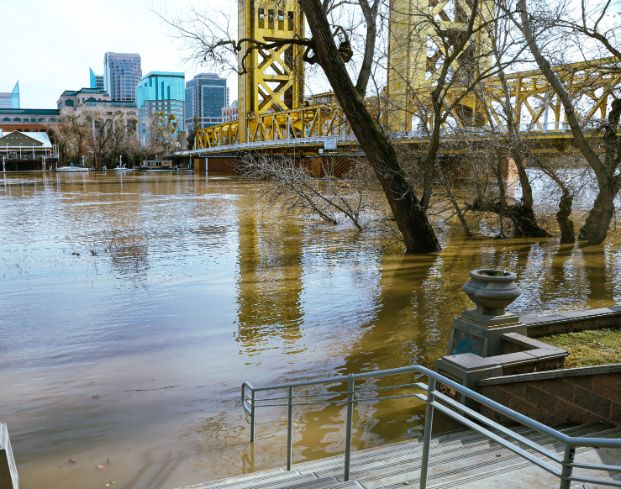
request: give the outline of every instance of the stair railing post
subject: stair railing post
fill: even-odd
[[[254,442],[255,438],[255,392],[253,388],[251,391],[251,396],[250,419],[250,442]]]
[[[432,431],[434,409],[432,404],[435,398],[434,392],[436,387],[436,379],[430,378],[428,382],[426,407],[425,416],[423,440],[423,448],[421,462],[419,489],[426,489],[427,485],[427,479],[429,460],[431,435]]]
[[[570,489],[571,483],[571,477],[573,469],[573,465],[575,456],[575,447],[568,444],[566,444],[565,448],[561,474],[560,489]]]
[[[293,387],[288,387],[288,406],[287,429],[287,470],[290,471],[292,464],[292,447],[293,425]]]
[[[350,474],[351,449],[352,441],[353,410],[355,398],[354,392],[355,384],[354,379],[350,374],[347,385],[348,397],[347,410],[346,429],[345,450],[344,473],[344,481],[348,481]]]

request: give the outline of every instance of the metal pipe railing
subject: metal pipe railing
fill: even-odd
[[[288,392],[288,405],[287,428],[287,470],[291,470],[292,461],[293,455],[292,456],[293,434],[293,387],[289,387]]]
[[[432,431],[434,408],[433,402],[436,392],[436,380],[431,378],[427,386],[426,407],[424,430],[425,443],[424,443],[421,463],[420,476],[420,489],[426,489],[430,450],[430,444],[426,442],[428,433],[430,440]]]
[[[291,470],[293,459],[293,408],[297,406],[322,405],[346,405],[345,444],[343,475],[345,481],[350,479],[354,405],[366,402],[377,402],[390,399],[417,398],[425,403],[425,416],[419,485],[420,489],[426,489],[428,476],[430,453],[430,443],[435,409],[467,427],[498,443],[533,464],[560,478],[560,489],[568,489],[572,482],[584,482],[621,488],[621,482],[590,477],[573,475],[573,468],[579,468],[594,471],[621,472],[621,465],[575,463],[576,448],[621,448],[621,439],[570,436],[513,410],[466,387],[434,371],[418,365],[406,367],[314,380],[254,387],[248,382],[244,382],[241,389],[242,407],[250,418],[250,441],[254,443],[256,431],[256,408],[287,406],[287,470]],[[504,426],[444,394],[438,388],[439,384],[451,389],[482,406],[563,445],[564,449],[562,458],[533,439],[528,438]],[[427,378],[427,382],[402,383],[392,386],[375,387],[375,392],[394,389],[415,388],[422,392],[402,395],[361,397],[365,390],[356,388],[363,380],[409,374]],[[328,385],[345,385],[345,391],[329,393],[297,394],[296,389]],[[272,391],[286,391],[284,395],[258,398],[257,394]],[[299,398],[316,400],[295,402]],[[559,464],[561,468],[556,468],[552,463]]]
[[[345,450],[344,473],[344,480],[348,482],[350,473],[351,452],[352,442],[353,418],[353,408],[355,400],[355,379],[350,375],[347,384],[348,399],[347,406],[346,427]]]

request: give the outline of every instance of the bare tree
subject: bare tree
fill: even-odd
[[[455,7],[455,15],[462,28],[446,28],[451,19],[440,17],[431,9],[412,12],[412,24],[418,29],[425,24],[438,49],[425,55],[425,64],[433,67],[433,83],[428,84],[427,93],[419,87],[409,87],[415,109],[408,115],[417,117],[429,137],[429,145],[412,160],[419,167],[413,172],[403,163],[382,123],[381,114],[395,109],[382,93],[383,79],[377,68],[390,62],[390,57],[381,48],[386,39],[385,25],[390,7],[379,0],[361,0],[342,2],[334,0],[299,0],[310,29],[310,36],[284,40],[237,39],[226,15],[214,20],[213,15],[193,11],[193,20],[170,22],[179,37],[189,42],[194,56],[203,61],[227,66],[241,74],[246,72],[246,58],[252,51],[278,49],[288,44],[303,47],[303,59],[308,65],[320,67],[362,148],[389,205],[408,251],[429,252],[439,250],[440,246],[429,219],[434,193],[442,192],[441,208],[447,202],[467,235],[472,233],[466,215],[469,209],[494,212],[500,217],[501,231],[504,235],[504,220],[511,220],[515,235],[537,237],[550,236],[539,224],[535,212],[535,198],[527,166],[531,162],[556,183],[561,192],[557,217],[563,243],[571,240],[573,235],[572,210],[573,190],[553,167],[538,159],[520,133],[520,123],[514,110],[513,94],[508,78],[518,65],[526,61],[524,52],[531,52],[555,92],[563,87],[562,79],[555,85],[540,63],[544,56],[532,49],[542,37],[522,19],[526,0],[496,0],[493,11],[487,11],[491,4],[475,1],[468,4],[468,8]],[[568,94],[566,102],[560,94],[577,144],[596,174],[600,192],[581,234],[593,242],[601,242],[607,234],[600,229],[609,224],[621,176],[615,176],[621,152],[616,138],[620,109],[615,101],[607,122],[603,125],[608,157],[601,161],[584,135],[581,121],[574,117],[576,102]],[[477,148],[477,155],[484,155],[487,175],[475,185],[475,199],[468,208],[456,191],[450,170],[440,156],[449,143],[443,139],[447,129],[465,148],[473,125],[476,132],[485,128],[492,143],[485,149]],[[598,42],[613,55],[616,51],[616,30],[609,27],[583,0],[583,18],[575,21],[566,16],[555,16],[556,26]],[[505,179],[508,160],[515,164],[521,192],[519,199],[508,198]],[[515,33],[512,23],[524,34],[525,30],[531,33],[524,42]],[[491,105],[486,85],[495,85],[495,98]],[[344,8],[357,10],[356,16],[346,17],[342,14]],[[600,13],[610,8],[611,2],[602,0]],[[374,93],[365,100],[370,85]],[[548,72],[557,75],[547,62]],[[476,170],[476,161],[468,162]],[[538,16],[537,26],[544,24]]]
[[[582,48],[584,39],[589,38],[596,42],[588,47],[596,49],[601,45],[601,54],[608,55],[621,59],[621,26],[615,17],[620,14],[618,3],[612,0],[592,0],[588,2],[584,0],[580,0],[580,8],[563,10],[554,20],[554,26],[561,29],[566,34],[574,38],[576,45]],[[592,57],[591,53],[586,57]]]
[[[89,132],[83,120],[77,114],[69,114],[64,117],[60,125],[58,133],[59,147],[60,152],[65,161],[69,160],[72,162],[81,156],[86,154],[88,150],[88,142]]]
[[[339,173],[337,161],[326,159],[322,165],[322,171],[326,178],[319,179],[313,176],[295,159],[288,157],[276,157],[260,154],[246,154],[241,163],[242,174],[249,178],[267,181],[262,188],[261,197],[273,205],[281,205],[289,211],[309,212],[318,216],[326,222],[335,225],[344,220],[348,221],[359,230],[363,230],[365,224],[373,220],[380,211],[376,205],[374,197],[377,193],[377,189],[368,183],[368,175],[364,172],[361,161],[347,161],[349,169],[339,179],[335,178],[335,173]]]
[[[579,116],[578,106],[558,73],[550,64],[538,39],[542,29],[549,29],[555,22],[555,16],[545,16],[540,8],[536,17],[528,10],[526,0],[517,0],[519,16],[515,21],[520,27],[538,66],[562,104],[576,145],[595,174],[599,190],[592,208],[579,234],[579,238],[594,244],[602,243],[607,235],[614,211],[614,200],[621,186],[621,176],[618,172],[618,168],[621,163],[621,150],[617,135],[621,113],[621,101],[618,97],[613,100],[609,114],[602,128],[604,132],[605,154],[603,159],[599,156],[594,147],[587,137]],[[605,43],[601,42],[602,33],[597,29],[601,20],[596,20],[589,28],[587,19],[592,15],[587,14],[587,4],[582,2],[583,31],[588,31],[589,38],[598,41],[607,49],[615,40],[607,38]],[[609,6],[610,2],[605,2],[597,19],[603,18]],[[617,69],[621,59],[609,62],[611,69]],[[616,55],[617,51],[613,46],[611,53]],[[567,26],[567,21],[563,20],[560,25]]]
[[[534,210],[534,199],[532,186],[526,167],[526,162],[530,152],[528,145],[520,133],[520,121],[516,119],[514,104],[520,100],[512,100],[512,94],[506,74],[506,69],[524,60],[520,57],[526,48],[525,43],[517,37],[510,16],[500,7],[496,6],[496,22],[487,25],[487,33],[490,43],[494,64],[497,68],[494,81],[500,92],[497,98],[488,93],[482,93],[480,99],[485,108],[490,129],[495,138],[497,164],[495,166],[498,185],[501,190],[498,204],[500,213],[507,216],[513,223],[514,235],[521,237],[548,237],[549,233],[539,226]],[[521,199],[508,206],[500,169],[508,163],[515,165],[521,189]],[[514,51],[509,63],[504,63],[507,51]],[[496,102],[495,106],[490,106],[490,101]],[[501,161],[510,157],[510,162]],[[496,124],[497,119],[503,124]]]
[[[516,236],[548,236],[547,232],[538,226],[534,212],[532,190],[525,167],[524,158],[517,144],[518,130],[514,122],[504,71],[520,62],[525,46],[515,42],[515,32],[508,14],[504,10],[473,2],[470,11],[456,6],[454,12],[450,12],[413,8],[412,38],[428,37],[433,40],[433,52],[429,53],[430,47],[425,44],[409,47],[420,52],[416,54],[417,59],[423,58],[426,62],[416,65],[419,71],[413,75],[418,86],[410,84],[407,89],[412,93],[413,109],[405,108],[410,118],[414,116],[429,139],[425,156],[420,159],[422,167],[422,206],[428,210],[433,193],[439,188],[444,190],[466,234],[472,234],[464,216],[464,210],[457,200],[440,158],[441,150],[446,150],[458,139],[463,151],[472,135],[487,130],[496,150],[496,158],[503,167],[511,157],[518,170],[522,191],[522,200],[509,205],[502,199],[495,202],[484,200],[478,192],[476,201],[467,207],[472,210],[495,212],[512,220]],[[504,128],[496,124],[498,107],[489,107],[490,94],[481,88],[489,81],[494,88],[501,84],[505,90],[499,104],[506,114]],[[461,28],[447,29],[446,24],[449,20],[460,24]],[[407,74],[396,73],[401,79],[408,80]],[[424,81],[423,74],[432,82]],[[499,180],[499,189],[504,184]],[[404,108],[394,107],[398,111]],[[505,139],[506,145],[500,144]]]
[[[269,50],[288,44],[305,46],[304,59],[307,63],[320,65],[365,154],[386,197],[400,231],[407,251],[412,252],[431,252],[440,250],[440,245],[427,216],[413,188],[409,185],[399,164],[394,148],[366,106],[362,96],[364,79],[370,77],[363,73],[359,85],[354,85],[345,65],[352,57],[351,43],[344,27],[330,24],[327,10],[329,4],[324,5],[318,0],[301,0],[300,4],[310,28],[312,37],[286,40],[266,41],[244,38],[238,40],[221,36],[226,35],[228,30],[218,26],[211,20],[203,17],[199,19],[201,31],[197,33],[193,28],[182,23],[172,23],[181,37],[192,42],[200,59],[232,65],[230,54],[243,53],[239,65],[241,72],[245,70],[245,54],[258,49]],[[374,4],[369,4],[366,19],[368,23],[372,21]],[[370,41],[365,45],[372,53],[375,43]],[[363,62],[363,71],[370,65],[366,54],[367,63]],[[369,32],[376,32],[372,25]],[[339,46],[335,40],[335,36],[339,38]]]
[[[368,160],[371,165],[387,199],[402,235],[407,251],[428,252],[439,251],[440,245],[423,207],[414,190],[408,183],[400,166],[393,146],[367,109],[362,98],[355,88],[345,67],[344,59],[336,45],[331,27],[322,6],[318,0],[299,0],[313,35],[313,60],[321,66]]]
[[[88,155],[92,156],[94,165],[98,167],[105,165],[111,166],[117,164],[121,155],[126,157],[126,161],[134,159],[138,153],[138,144],[136,132],[137,120],[133,118],[126,118],[122,112],[110,112],[104,108],[95,108],[76,114],[68,114],[63,117],[59,132],[59,142],[63,154],[68,158],[75,159]]]
[[[178,130],[178,122],[174,114],[165,114],[164,112],[156,111],[151,114],[148,120],[146,139],[146,150],[148,154],[157,157],[161,157],[174,151],[181,145],[181,141],[180,134]]]
[[[569,186],[552,166],[542,160],[535,155],[530,154],[530,159],[535,162],[538,167],[558,186],[561,191],[556,218],[560,231],[560,244],[567,244],[575,242],[575,231],[574,224],[571,218],[574,196],[573,190]]]

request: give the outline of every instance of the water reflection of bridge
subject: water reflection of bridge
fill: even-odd
[[[541,244],[516,240],[493,246],[474,241],[454,243],[437,256],[405,256],[382,252],[378,259],[366,256],[364,263],[378,271],[367,285],[370,302],[365,305],[368,315],[352,335],[345,324],[333,326],[342,329],[340,344],[332,346],[337,364],[329,364],[330,354],[325,352],[321,356],[323,363],[314,367],[314,373],[305,372],[293,363],[290,371],[281,373],[287,381],[294,374],[306,380],[312,376],[357,373],[399,367],[416,363],[432,366],[447,345],[450,320],[470,303],[461,289],[469,270],[482,267],[509,268],[518,273],[524,294],[516,305],[518,314],[561,307],[566,304],[568,295],[573,305],[576,300],[585,307],[610,305],[614,301],[612,284],[619,271],[612,256],[595,247],[569,248],[547,243]],[[254,353],[274,341],[303,341],[305,327],[310,328],[306,303],[309,299],[310,278],[302,258],[309,243],[308,231],[294,225],[294,238],[305,244],[294,247],[285,259],[287,246],[282,240],[286,225],[267,231],[252,215],[239,222],[249,229],[240,235],[240,275],[238,293],[238,338],[248,352]],[[355,413],[354,445],[361,448],[412,437],[421,429],[422,407],[411,400],[395,399],[380,403],[360,404]],[[342,429],[345,412],[341,406],[296,406],[295,457],[311,459],[342,451]],[[336,311],[354,297],[346,298],[326,288],[322,293],[330,308]],[[381,379],[366,388],[378,391],[401,382]],[[342,386],[335,387],[327,391],[333,400],[343,396]],[[256,302],[269,295],[267,308],[254,308]],[[276,313],[274,307],[291,307],[289,314]],[[306,333],[316,339],[317,331]],[[286,268],[279,272],[269,266]],[[306,364],[301,357],[295,357],[302,365]]]
[[[300,330],[303,315],[301,307],[302,279],[302,253],[301,224],[291,220],[286,220],[282,223],[261,223],[253,211],[241,211],[239,217],[239,243],[238,308],[238,326],[237,339],[247,348],[251,350],[274,337],[289,342],[297,340],[302,336]]]

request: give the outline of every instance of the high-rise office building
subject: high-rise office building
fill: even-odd
[[[91,67],[89,70],[90,71],[89,76],[90,74],[90,84],[89,88],[94,89],[104,90],[104,79],[103,75],[96,75]]]
[[[186,84],[185,97],[186,104],[185,113],[186,129],[193,130],[194,120],[197,119],[199,126],[202,128],[222,122],[222,108],[228,106],[229,102],[229,96],[226,79],[222,78],[216,74],[212,73],[203,73],[197,75]]]
[[[11,92],[0,92],[0,108],[13,109],[20,109],[20,100],[19,81],[18,81]]]
[[[152,125],[157,119],[157,114],[161,123],[173,120],[176,125],[175,136],[184,129],[185,81],[185,74],[178,72],[166,72],[154,71],[144,76],[136,89],[136,102],[139,112],[139,136],[142,144],[147,146]]]
[[[104,89],[111,97],[111,101],[130,102],[135,102],[136,87],[140,83],[142,75],[141,64],[141,60],[139,54],[118,53],[107,52],[104,57]]]

